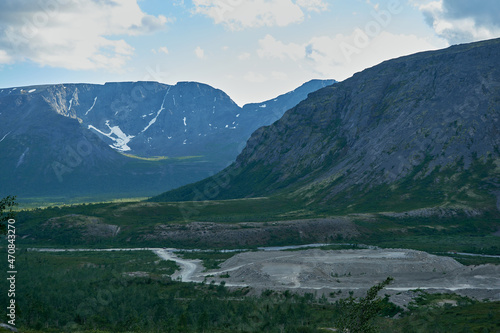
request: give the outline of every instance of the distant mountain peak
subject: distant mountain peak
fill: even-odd
[[[303,90],[289,95],[285,98],[277,97],[271,102],[274,106],[254,112],[240,107],[223,91],[202,83],[186,81],[171,85],[150,81],[132,82],[107,82],[103,84],[70,83],[19,87],[0,89],[0,155],[9,160],[0,167],[0,192],[35,195],[46,193],[101,193],[106,191],[114,193],[146,191],[149,195],[203,178],[220,170],[234,160],[253,131],[278,119],[287,110],[306,97],[309,92],[322,87],[322,81],[311,84]]]

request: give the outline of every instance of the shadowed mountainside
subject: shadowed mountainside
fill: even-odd
[[[180,201],[284,195],[289,199],[308,204],[323,204],[350,212],[411,209],[441,205],[450,206],[494,207],[499,194],[500,92],[500,39],[454,46],[442,50],[420,53],[387,61],[365,70],[342,82],[319,90],[290,110],[278,121],[254,132],[236,162],[217,175],[192,185],[188,185],[151,199],[155,201]]]
[[[96,84],[64,84],[0,89],[0,154],[2,161],[0,168],[0,195],[17,194],[20,198],[51,196],[60,198],[90,196],[132,197],[145,196],[202,179],[219,171],[234,161],[252,132],[262,125],[267,125],[280,118],[285,111],[307,97],[308,93],[335,82],[331,80],[312,80],[293,91],[266,102],[239,107],[222,91],[197,82],[181,82],[175,85],[168,85],[155,82],[129,82]]]

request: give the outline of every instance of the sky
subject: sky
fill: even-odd
[[[239,105],[267,100],[292,90],[311,79],[333,79],[341,81],[364,69],[389,59],[418,52],[443,48],[451,45],[500,37],[500,5],[498,0],[198,0],[1,0],[0,5],[0,88],[45,84],[68,83],[102,83],[117,81],[156,81],[172,85],[180,81],[195,81],[205,83],[224,91]]]

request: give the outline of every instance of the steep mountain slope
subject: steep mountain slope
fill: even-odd
[[[330,81],[312,81],[297,90],[274,100],[276,107],[260,108],[258,112],[250,112],[239,107],[222,91],[201,83],[191,82],[181,82],[173,86],[152,82],[136,82],[108,83],[104,85],[84,84],[63,84],[4,89],[0,89],[0,195],[16,194],[22,197],[57,196],[79,196],[105,194],[116,197],[150,195],[168,188],[173,188],[202,179],[222,169],[235,159],[252,132],[260,126],[269,124],[280,117],[294,103],[306,98],[307,93],[334,82]]]
[[[259,103],[253,103],[244,105],[242,109],[241,118],[239,122],[242,136],[245,137],[245,142],[256,129],[262,126],[270,125],[282,117],[285,112],[298,104],[298,103],[307,98],[308,94],[335,83],[335,80],[312,80],[305,83],[296,89],[273,99]]]
[[[55,196],[56,200],[69,199],[73,196],[95,195],[100,194],[118,196],[124,192],[128,195],[146,195],[163,184],[170,187],[183,185],[183,180],[195,181],[208,174],[207,170],[194,171],[192,166],[187,168],[191,170],[191,175],[185,165],[179,165],[169,160],[155,162],[133,159],[122,155],[110,147],[90,131],[81,125],[77,119],[61,115],[54,111],[51,101],[45,100],[43,95],[13,93],[0,99],[2,133],[0,145],[0,195],[18,195],[22,201],[27,197]],[[177,172],[181,172],[177,178],[171,175]]]
[[[182,82],[173,86],[149,82],[141,83],[118,83],[108,84],[111,88],[98,91],[105,96],[100,97],[96,91],[97,102],[94,106],[93,110],[86,115],[80,114],[84,124],[90,129],[99,134],[114,147],[122,151],[143,156],[176,156],[205,155],[209,153],[209,145],[223,138],[226,145],[233,143],[230,131],[237,128],[232,124],[236,121],[239,108],[224,92],[200,83]]]
[[[214,177],[161,195],[151,200],[172,200],[215,199],[262,196],[284,193],[291,199],[307,203],[321,203],[351,211],[414,208],[441,205],[495,206],[494,194],[499,195],[500,145],[500,39],[455,46],[442,50],[421,53],[388,61],[359,73],[342,82],[315,92],[272,125],[256,130],[235,163]]]

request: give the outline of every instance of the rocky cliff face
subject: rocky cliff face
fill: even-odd
[[[253,134],[234,165],[225,171],[232,178],[216,198],[242,197],[286,193],[291,198],[305,201],[347,206],[363,203],[364,208],[375,209],[379,206],[397,205],[413,202],[426,205],[448,204],[492,203],[491,193],[498,192],[500,164],[500,57],[500,39],[455,46],[440,51],[426,52],[388,61],[359,73],[342,82],[315,92],[272,125],[258,130]],[[172,199],[193,197],[187,187],[163,197]],[[195,185],[201,189],[209,183],[203,182]]]
[[[0,89],[0,154],[2,161],[0,168],[0,193],[35,196],[54,195],[87,195],[105,192],[120,196],[125,192],[138,195],[150,195],[165,189],[180,186],[206,177],[222,169],[234,160],[253,131],[278,119],[288,109],[307,97],[308,93],[335,81],[312,81],[293,92],[260,104],[257,111],[239,107],[222,91],[201,83],[191,82],[181,82],[175,85],[167,85],[154,82],[137,82],[107,83],[103,85],[85,84],[66,84]]]

